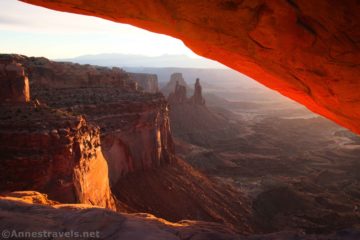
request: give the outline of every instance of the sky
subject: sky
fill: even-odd
[[[23,54],[29,56],[43,56],[52,59],[72,58],[78,56],[90,54],[111,53],[136,54],[148,56],[158,56],[167,54],[174,55],[186,55],[193,58],[200,58],[183,44],[180,40],[164,35],[154,33],[128,25],[116,23],[98,18],[55,11],[40,7],[31,5],[14,0],[0,0],[0,53],[14,53]]]

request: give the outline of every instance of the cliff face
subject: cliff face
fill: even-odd
[[[109,185],[107,164],[101,152],[99,131],[98,127],[88,124],[82,117],[71,115],[65,112],[38,105],[33,103],[19,105],[9,104],[2,104],[0,108],[1,115],[0,124],[0,168],[2,173],[0,177],[0,191],[29,190],[37,190],[48,194],[54,200],[67,203],[85,203],[115,209],[115,205],[111,193]]]
[[[106,78],[89,86],[86,72],[81,65],[75,67],[71,64],[58,64],[42,58],[31,58],[15,55],[5,55],[1,57],[19,61],[30,71],[29,80],[31,87],[31,103],[2,103],[0,109],[0,171],[7,173],[0,176],[0,193],[16,190],[36,190],[48,194],[52,199],[64,203],[84,203],[131,212],[148,212],[176,221],[184,219],[192,219],[219,222],[247,233],[252,232],[249,202],[238,192],[227,185],[214,182],[174,156],[174,149],[170,130],[168,105],[162,94],[150,94],[116,82],[112,86]],[[65,78],[60,76],[62,72],[73,73],[80,77],[65,88]],[[191,106],[206,107],[186,100]],[[44,74],[44,67],[49,68],[48,74]],[[95,66],[84,66],[90,69]]]
[[[357,0],[338,1],[322,0],[314,2],[303,0],[294,1],[264,0],[226,1],[222,0],[210,1],[163,1],[95,0],[90,4],[74,0],[21,0],[23,1],[58,10],[100,17],[114,21],[131,24],[152,31],[169,35],[180,39],[196,53],[222,63],[245,74],[316,112],[360,134],[360,101],[358,76],[360,75],[359,61],[360,57],[360,26],[360,7]]]
[[[22,64],[30,80],[30,84],[31,88],[37,88],[42,87],[49,88],[75,88],[87,86],[88,87],[99,86],[100,84],[104,87],[108,86],[111,87],[116,87],[130,91],[137,91],[137,83],[129,79],[129,75],[122,69],[115,67],[111,68],[89,65],[83,65],[67,62],[54,62],[42,57],[28,57],[20,55],[9,55],[5,54],[0,56],[0,61],[8,62],[12,61],[18,64]]]
[[[109,165],[110,181],[114,184],[123,176],[130,172],[152,168],[171,162],[174,156],[168,114],[167,102],[161,94],[153,94],[137,91],[137,83],[133,80],[138,74],[129,74],[119,69],[112,69],[88,65],[82,65],[70,63],[57,63],[44,58],[36,58],[17,55],[1,55],[0,59],[11,59],[11,61],[20,62],[29,73],[29,78],[32,89],[32,99],[45,103],[51,107],[77,115],[85,115],[88,121],[101,128],[101,150]],[[154,80],[148,89],[152,91],[158,88],[155,76],[150,75],[150,79]],[[149,77],[144,73],[143,83],[149,83]]]
[[[141,87],[144,92],[153,93],[157,93],[158,91],[158,79],[156,74],[138,73],[128,73],[130,79],[134,81]]]
[[[28,79],[24,72],[24,69],[22,65],[11,60],[1,59],[0,57],[0,102],[27,102],[30,100],[29,83]]]
[[[149,169],[171,162],[173,158],[174,153],[170,131],[167,103],[161,94],[155,94],[124,92],[122,90],[114,88],[98,88],[48,89],[39,89],[33,93],[35,97],[53,107],[70,111],[76,114],[83,114],[90,122],[95,123],[101,128],[101,149],[109,165],[109,171],[111,183],[115,184],[120,178],[130,172]]]
[[[167,104],[164,99],[153,102],[152,106],[148,106],[145,110],[137,112],[128,112],[127,115],[137,115],[135,120],[128,128],[124,129],[119,128],[115,131],[104,134],[102,140],[103,143],[102,148],[105,156],[112,168],[110,170],[110,178],[112,183],[116,183],[123,176],[130,172],[155,168],[168,163],[172,162],[174,151],[170,131],[169,119],[168,115]],[[124,119],[123,113],[118,113],[117,118]],[[130,105],[129,108],[135,107]]]

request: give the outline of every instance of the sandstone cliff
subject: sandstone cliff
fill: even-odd
[[[83,65],[67,62],[55,62],[42,57],[29,57],[21,55],[12,54],[2,54],[0,57],[0,61],[8,62],[10,61],[15,62],[18,64],[22,64],[29,78],[31,88],[45,87],[56,88],[74,88],[87,86],[88,87],[98,86],[100,85],[104,87],[108,86],[111,87],[117,87],[131,91],[136,91],[137,87],[137,83],[129,79],[129,75],[122,69],[115,67],[111,68],[89,65]]]
[[[129,172],[157,167],[163,164],[170,163],[174,155],[168,117],[167,103],[161,94],[153,94],[137,91],[137,83],[133,80],[138,74],[129,74],[121,69],[100,67],[96,66],[54,62],[44,58],[36,58],[17,55],[1,55],[0,59],[6,59],[23,64],[28,72],[32,93],[32,99],[37,99],[53,108],[69,111],[76,115],[84,114],[89,121],[101,128],[101,149],[109,165],[111,182],[115,184],[119,178]],[[154,80],[150,85],[150,90],[155,90],[157,85],[154,76],[150,75],[150,79]],[[148,75],[144,75],[143,83],[149,83]]]
[[[7,60],[8,59],[0,59],[0,102],[27,102],[30,100],[29,83],[27,76],[25,74],[23,66],[19,63],[16,62],[11,59]]]
[[[85,203],[115,209],[114,201],[109,187],[108,168],[100,148],[100,141],[99,128],[86,122],[81,116],[74,116],[66,112],[49,108],[45,106],[40,106],[34,103],[20,105],[2,104],[0,108],[0,168],[2,173],[0,177],[0,191],[29,190],[37,190],[48,194],[53,199],[61,202],[72,203]]]
[[[109,165],[110,180],[114,184],[123,176],[130,172],[149,169],[163,165],[171,162],[174,157],[168,114],[167,102],[161,94],[133,93],[124,92],[120,89],[112,88],[98,88],[64,89],[46,89],[38,90],[34,93],[38,99],[47,103],[51,106],[58,108],[65,109],[77,114],[84,114],[88,120],[100,126],[101,130],[101,143],[102,151]]]
[[[56,66],[49,75],[43,74],[43,68],[29,67],[40,59],[11,55],[15,59],[22,59],[22,63],[33,71],[29,75],[32,88],[32,104],[23,105],[29,110],[20,110],[21,114],[15,118],[9,118],[5,113],[4,129],[8,127],[27,134],[10,135],[11,142],[3,144],[9,159],[1,159],[0,169],[11,168],[10,176],[4,174],[2,191],[23,190],[37,190],[48,194],[52,199],[65,203],[73,202],[86,203],[114,209],[110,191],[110,187],[115,196],[117,210],[132,212],[149,212],[171,220],[193,219],[219,222],[247,233],[253,231],[250,225],[251,219],[248,202],[241,194],[224,185],[215,183],[174,156],[174,148],[170,129],[168,104],[161,93],[152,94],[129,88],[125,85],[107,85],[107,78],[90,86],[85,85],[85,81],[76,80],[67,87],[62,87],[64,78],[50,77],[72,68],[65,64],[59,65],[48,60],[41,60],[47,66]],[[25,142],[32,143],[32,152],[15,144]],[[40,140],[33,141],[32,138],[39,130],[41,134]],[[81,65],[72,70],[82,71],[81,76],[87,76]],[[11,160],[17,157],[16,152],[21,154],[22,163]],[[34,126],[17,119],[32,119]],[[41,170],[41,174],[29,165],[29,161]],[[9,134],[1,138],[4,143]],[[21,136],[29,137],[23,141]],[[16,109],[10,115],[16,115]],[[230,194],[236,201],[230,200]],[[77,126],[73,131],[71,125]],[[86,68],[96,68],[94,65]]]

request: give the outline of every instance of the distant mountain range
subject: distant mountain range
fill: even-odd
[[[215,61],[203,58],[192,58],[185,55],[164,55],[160,56],[152,57],[141,55],[119,54],[99,54],[95,55],[85,55],[73,58],[65,59],[54,59],[60,61],[67,61],[76,62],[82,64],[88,64],[109,66],[130,67],[153,67],[157,68],[170,67],[193,68],[207,68],[226,69],[227,67]]]
[[[239,87],[243,89],[258,88],[264,88],[263,86],[250,78],[217,62],[203,58],[192,58],[185,55],[166,55],[155,57],[151,57],[140,55],[116,54],[99,54],[95,55],[85,55],[68,59],[58,59],[55,61],[65,61],[74,62],[82,64],[88,64],[111,67],[115,66],[120,67],[129,72],[142,73],[146,73],[157,74],[160,88],[164,86],[170,79],[170,75],[175,72],[181,72],[186,82],[191,85],[194,83],[196,78],[200,78],[202,84],[205,90],[207,91],[215,89],[219,90],[223,88],[234,89]]]

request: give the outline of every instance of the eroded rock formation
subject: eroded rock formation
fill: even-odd
[[[108,163],[111,182],[114,184],[123,176],[130,172],[149,169],[163,165],[171,162],[174,156],[168,114],[167,102],[161,94],[152,94],[136,92],[129,92],[116,88],[103,88],[99,87],[93,88],[84,88],[69,88],[65,89],[47,88],[43,88],[34,90],[34,96],[41,101],[46,102],[49,106],[62,109],[76,114],[84,114],[89,121],[98,125],[101,129],[101,148]]]
[[[168,101],[171,105],[184,103],[188,102],[187,95],[187,91],[186,86],[182,85],[179,84],[179,81],[176,81],[176,86],[175,84],[174,92],[171,92],[168,97]]]
[[[194,93],[190,100],[193,104],[200,105],[205,105],[205,100],[202,95],[202,88],[200,84],[200,80],[201,79],[197,78],[195,83],[194,86]]]
[[[120,69],[58,62],[51,61],[45,58],[37,58],[18,55],[7,55],[3,54],[0,58],[23,64],[29,73],[30,84],[33,92],[32,98],[46,104],[50,107],[68,113],[76,115],[83,115],[93,124],[101,129],[101,151],[104,155],[109,165],[109,173],[112,184],[116,184],[120,177],[132,172],[157,167],[171,162],[174,157],[168,114],[167,102],[161,94],[153,94],[137,91],[137,84],[128,73]],[[100,138],[96,146],[100,147]],[[96,137],[100,136],[99,130]],[[91,142],[89,146],[95,146]],[[44,146],[38,146],[39,150]],[[138,150],[141,145],[141,151]]]
[[[153,93],[157,93],[159,89],[158,88],[158,79],[156,74],[140,73],[128,73],[130,79],[136,82],[137,82],[138,86],[140,86],[144,92]]]
[[[0,59],[0,102],[13,102],[11,103],[27,102],[30,100],[30,96],[29,83],[27,76],[25,75],[23,66],[19,63],[17,63],[11,59]]]
[[[164,1],[94,0],[90,3],[74,0],[21,0],[57,10],[95,16],[140,27],[152,31],[169,35],[180,39],[195,52],[200,55],[216,60],[249,76],[269,87],[297,101],[312,110],[360,134],[360,115],[359,96],[360,54],[360,26],[360,6],[356,0],[336,1],[325,0],[313,1],[254,0],[236,1],[225,0],[207,1]]]
[[[172,74],[171,74],[169,82],[162,88],[161,87],[161,91],[165,96],[169,96],[169,94],[174,92],[175,90],[176,92],[176,86],[184,86],[185,88],[186,94],[191,90],[184,79],[182,73],[174,73]],[[186,95],[184,96],[187,97]]]
[[[161,91],[166,92],[168,88],[173,87],[173,90],[169,93],[168,97],[168,101],[170,105],[185,104],[200,105],[204,106],[205,104],[205,100],[202,95],[202,88],[200,84],[200,80],[198,77],[194,85],[193,95],[189,98],[187,98],[187,89],[189,88],[187,84],[183,78],[181,73],[175,73],[171,75],[171,79],[170,80],[167,84]],[[175,81],[175,85],[174,87],[174,83]]]
[[[109,187],[108,168],[100,148],[100,136],[98,127],[88,123],[80,116],[74,116],[66,112],[49,108],[36,102],[25,104],[2,104],[0,108],[0,153],[0,168],[2,173],[0,177],[0,191],[29,190],[36,190],[46,193],[54,200],[67,203],[85,203],[115,209],[115,204]]]

